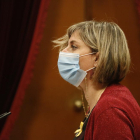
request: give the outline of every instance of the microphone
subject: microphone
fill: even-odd
[[[11,112],[6,112],[0,115],[0,119],[11,114]]]

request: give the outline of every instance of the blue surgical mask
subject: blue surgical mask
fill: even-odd
[[[80,56],[79,54],[71,53],[60,52],[59,55],[58,62],[58,66],[59,72],[63,79],[75,86],[78,87],[83,80],[87,74],[88,73],[86,72],[90,70],[96,68],[94,67],[92,68],[87,70],[87,71],[85,71],[81,69],[80,70],[79,61],[79,57],[85,56],[88,55],[95,53],[95,52],[83,55]]]

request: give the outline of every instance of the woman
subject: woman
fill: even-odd
[[[56,46],[60,46],[60,50],[58,62],[58,66],[60,74],[63,79],[82,90],[88,103],[90,109],[88,114],[83,122],[81,122],[79,129],[75,132],[75,136],[74,140],[136,140],[140,140],[140,108],[136,101],[128,89],[124,86],[118,83],[126,76],[129,69],[130,63],[130,56],[128,47],[126,39],[124,34],[120,27],[114,23],[110,22],[85,21],[74,25],[68,28],[66,35],[53,42],[56,43]]]

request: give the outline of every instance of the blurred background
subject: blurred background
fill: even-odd
[[[0,120],[0,124],[1,132],[0,139],[5,140],[72,140],[74,136],[74,132],[78,127],[80,123],[84,118],[84,113],[81,102],[81,92],[77,89],[66,82],[60,77],[57,67],[58,52],[58,48],[53,48],[52,40],[56,39],[62,36],[66,33],[66,29],[73,24],[83,21],[95,19],[99,21],[103,20],[116,22],[121,27],[125,34],[128,41],[132,62],[130,71],[127,76],[121,83],[127,86],[130,90],[139,104],[140,104],[140,57],[140,4],[139,0],[34,0],[22,1],[13,0],[9,1],[0,1],[0,25],[1,46],[0,59],[1,64],[0,77],[1,84],[0,91],[0,106],[1,104],[0,112],[3,113],[10,110],[12,113],[9,117]]]

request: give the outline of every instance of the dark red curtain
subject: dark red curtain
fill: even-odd
[[[10,111],[13,113],[7,118],[0,119],[0,133],[1,131],[0,140],[7,140],[10,132],[15,120],[16,119],[20,109],[20,106],[24,97],[25,90],[30,81],[32,74],[32,70],[34,66],[35,57],[38,52],[38,48],[42,37],[47,11],[48,4],[49,0],[0,0],[0,114]]]

